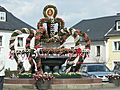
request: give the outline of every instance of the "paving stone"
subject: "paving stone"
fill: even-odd
[[[97,89],[95,88],[100,89],[111,88],[115,88],[116,86],[114,84],[110,83],[92,83],[88,84],[53,84],[51,85],[51,89],[48,90],[71,90],[69,89],[74,90],[87,90],[92,89],[90,90],[95,89]],[[4,90],[37,90],[35,86],[33,85],[35,84],[4,84]]]

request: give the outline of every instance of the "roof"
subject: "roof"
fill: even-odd
[[[34,28],[21,20],[16,17],[11,13],[7,11],[4,7],[0,6],[0,11],[5,12],[6,12],[6,22],[0,21],[0,30],[12,30],[24,28],[27,28],[32,29],[30,28],[34,29],[36,28]]]
[[[111,27],[111,30],[107,33],[105,37],[111,37],[116,36],[120,36],[120,29],[119,31],[117,30],[116,29],[116,25],[114,25],[112,29]]]
[[[113,16],[109,16],[103,17],[92,19],[88,19],[80,21],[80,22],[73,26],[73,28],[78,29],[79,29],[84,32],[86,32],[91,40],[94,41],[105,40],[105,35],[108,34],[108,31],[112,30],[111,27],[112,29],[115,24],[115,21],[118,20],[120,20],[120,15],[115,15]],[[112,31],[111,32],[112,34]]]

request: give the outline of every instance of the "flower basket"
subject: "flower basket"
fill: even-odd
[[[45,90],[50,89],[51,85],[51,81],[49,81],[37,80],[35,84],[35,85],[38,90]]]
[[[51,74],[38,72],[37,73],[33,75],[33,77],[36,81],[35,85],[38,90],[41,90],[50,89],[51,84],[51,80],[54,78]]]
[[[114,74],[106,76],[108,77],[109,81],[110,82],[115,84],[115,86],[120,86],[120,75],[116,74]]]
[[[120,86],[120,79],[114,79],[113,82],[115,85],[116,86]]]

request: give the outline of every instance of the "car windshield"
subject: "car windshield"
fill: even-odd
[[[89,66],[88,67],[88,72],[109,72],[110,71],[106,66],[102,65],[91,65]]]

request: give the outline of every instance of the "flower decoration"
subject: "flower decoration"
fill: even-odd
[[[39,21],[37,26],[39,30],[40,25],[42,27],[44,23],[49,23],[53,24],[58,23],[60,28],[60,29],[64,28],[64,21],[60,18],[51,18],[53,19],[49,18],[41,18],[43,19],[39,19],[41,20]]]
[[[43,13],[44,17],[48,17],[53,16],[55,18],[57,14],[57,8],[55,6],[51,5],[48,5],[44,8]]]
[[[78,72],[72,72],[68,73],[60,73],[62,74],[57,73],[53,73],[53,76],[56,78],[81,78],[83,76]]]
[[[118,74],[111,74],[107,76],[109,80],[110,79],[115,79],[113,80],[117,79],[120,79],[120,75]]]
[[[57,15],[57,10],[55,6],[51,5],[47,5],[44,9],[43,14],[44,14],[44,18],[40,19],[40,20],[37,25],[38,30],[26,29],[28,28],[23,28],[19,30],[15,30],[11,36],[10,41],[10,50],[11,48],[10,57],[8,57],[12,59],[12,56],[16,61],[18,65],[19,63],[19,59],[18,61],[20,54],[22,57],[23,58],[28,59],[32,69],[33,73],[35,72],[35,65],[34,61],[35,61],[37,66],[37,70],[40,71],[42,70],[41,63],[41,58],[47,58],[48,55],[57,56],[62,55],[67,57],[70,62],[75,63],[71,65],[77,66],[76,65],[76,64],[82,61],[88,56],[90,49],[90,45],[91,41],[88,37],[86,33],[82,32],[79,30],[72,28],[64,28],[64,21],[60,18],[56,17]],[[29,35],[26,40],[26,44],[25,49],[23,52],[15,52],[15,40],[19,34],[20,35],[24,33],[25,34],[29,34]],[[69,49],[65,48],[64,44],[66,40],[69,36],[72,36],[74,39],[74,45],[73,49]],[[35,74],[34,77],[36,80],[40,80],[39,79],[44,81],[44,80],[48,79],[48,80],[52,78],[48,75],[50,74],[42,73],[42,74],[38,72],[38,73]],[[81,45],[80,43],[81,39],[82,38],[85,43],[85,48],[84,50],[79,48]],[[33,37],[35,37],[34,47],[33,50],[30,46],[31,41]],[[51,43],[52,44],[57,46],[57,42],[59,46],[55,48],[54,47],[50,48],[44,48],[43,49],[44,45],[52,47]],[[58,26],[56,27],[54,27],[54,24],[58,24]],[[74,58],[73,61],[70,61],[69,59],[73,58],[72,57]],[[46,24],[47,25],[45,29],[44,24]],[[70,68],[72,67],[74,66],[70,66]],[[42,50],[39,49],[43,48],[42,49]],[[68,67],[68,69],[67,72],[69,69]],[[47,31],[46,29],[47,27]],[[44,57],[41,57],[42,56]]]
[[[30,73],[21,73],[16,76],[19,78],[32,78],[34,76]]]
[[[43,82],[52,80],[54,78],[53,75],[46,72],[44,73],[38,72],[34,74],[33,73],[33,77],[36,81],[40,80],[43,81]]]
[[[45,90],[50,89],[51,84],[50,86],[51,83],[51,80],[54,78],[53,75],[46,72],[44,73],[38,72],[35,74],[33,74],[33,77],[36,81],[35,85],[38,90]]]

